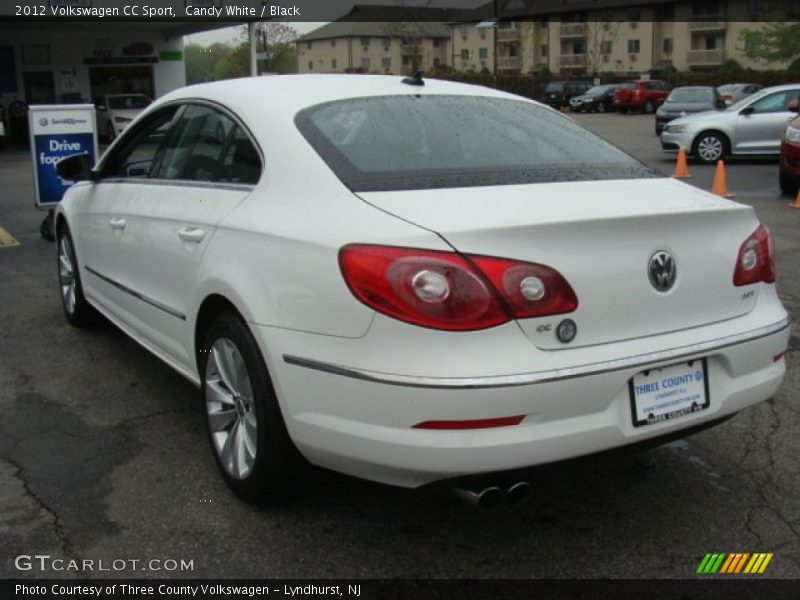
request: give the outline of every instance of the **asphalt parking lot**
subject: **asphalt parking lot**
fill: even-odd
[[[487,513],[474,510],[441,488],[408,491],[318,472],[310,492],[284,507],[256,507],[242,503],[229,492],[218,475],[208,446],[199,394],[195,388],[110,325],[89,331],[70,328],[63,317],[57,287],[54,245],[39,238],[40,215],[33,208],[30,158],[23,151],[0,153],[0,223],[21,245],[0,248],[0,540],[0,577],[106,577],[113,575],[192,577],[391,578],[692,577],[706,552],[769,552],[775,555],[763,577],[800,578],[800,337],[795,329],[787,355],[788,375],[780,394],[715,428],[662,447],[631,456],[590,458],[531,470],[534,498],[523,506],[503,505]],[[776,160],[739,160],[728,164],[728,186],[740,201],[752,205],[776,237],[779,293],[795,321],[800,319],[800,216],[778,192]],[[649,164],[670,174],[675,159],[662,155],[650,116],[580,115],[575,119]],[[17,570],[14,558],[24,554],[99,561],[131,560],[192,561],[192,571],[145,571],[129,562],[121,572]],[[691,185],[710,188],[714,168],[690,163]]]

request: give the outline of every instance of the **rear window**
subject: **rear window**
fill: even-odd
[[[115,110],[132,109],[142,109],[147,107],[152,101],[147,96],[141,95],[131,95],[127,96],[114,96],[108,97],[108,104],[110,108]]]
[[[547,84],[546,89],[545,87],[545,92],[561,92],[564,88],[564,82],[554,82]]]
[[[676,89],[671,92],[667,99],[667,102],[696,103],[709,103],[713,101],[714,95],[711,89]]]
[[[652,177],[661,175],[553,110],[529,102],[485,97],[438,95],[397,95],[341,100],[314,106],[299,113],[295,121],[299,130],[341,181],[353,191],[384,191],[568,181]]]

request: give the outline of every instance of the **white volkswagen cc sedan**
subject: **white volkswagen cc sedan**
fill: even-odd
[[[772,242],[751,208],[709,194],[657,173],[547,106],[498,91],[449,82],[388,76],[300,75],[227,81],[184,88],[159,99],[132,123],[92,169],[80,155],[59,163],[60,176],[77,181],[56,211],[60,289],[67,320],[85,326],[100,313],[202,390],[212,450],[226,483],[245,499],[269,498],[290,487],[305,462],[364,478],[405,487],[526,467],[697,430],[776,394],[784,375],[790,321],[776,294]]]

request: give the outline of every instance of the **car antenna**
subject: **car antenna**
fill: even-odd
[[[402,79],[402,83],[409,85],[420,86],[426,85],[422,78],[423,74],[423,70],[418,70],[411,76],[409,76]]]

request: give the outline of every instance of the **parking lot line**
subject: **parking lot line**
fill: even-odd
[[[0,248],[19,246],[20,242],[16,239],[2,227],[0,227]]]

